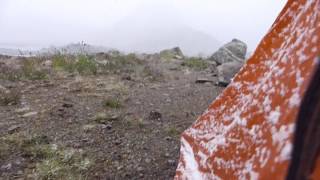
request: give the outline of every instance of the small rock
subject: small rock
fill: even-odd
[[[127,80],[129,81],[133,80],[131,76],[129,75],[124,75],[120,78],[123,80]]]
[[[97,87],[101,87],[100,88],[105,86],[105,83],[103,82],[98,82],[97,85]]]
[[[144,168],[140,166],[137,168],[138,173],[139,172],[145,171],[144,170]]]
[[[73,107],[73,104],[67,103],[65,103],[61,106],[65,108],[69,108]]]
[[[15,161],[16,166],[17,165],[20,165],[21,163],[21,159],[20,161],[19,159]]]
[[[24,114],[23,113],[22,117],[25,118],[34,116],[38,114],[38,112],[29,112]]]
[[[180,60],[183,59],[183,56],[179,55],[174,55],[176,56],[173,58],[178,59]]]
[[[12,164],[10,162],[9,164],[1,166],[1,169],[6,170],[10,170],[12,168]]]
[[[145,162],[149,164],[149,162],[150,164],[152,160],[150,158],[146,158],[145,161]]]
[[[109,117],[108,118],[109,121],[115,121],[119,120],[120,116],[116,114],[113,115]]]
[[[52,61],[50,60],[46,60],[43,64],[43,66],[47,67],[51,67],[52,65]]]
[[[15,112],[18,113],[27,113],[25,112],[30,111],[30,108],[28,107],[24,107],[22,108],[16,109]]]
[[[166,162],[168,162],[168,164],[173,166],[174,164],[175,166],[175,161],[171,159],[170,159]]]
[[[83,126],[83,130],[87,132],[88,131],[89,131],[95,128],[97,126],[93,124],[88,124]]]
[[[174,71],[176,71],[180,69],[177,67],[170,67],[169,70]]]
[[[107,124],[107,126],[106,124],[104,128],[108,130],[112,129],[112,125],[111,124]]]
[[[77,149],[82,147],[81,143],[77,142],[72,145],[74,147],[72,148],[77,148]]]
[[[19,129],[20,129],[20,126],[16,125],[14,125],[8,128],[8,133],[11,134],[15,132]]]
[[[156,111],[151,111],[149,114],[149,119],[152,120],[161,120],[162,116],[162,114]]]
[[[97,114],[94,118],[97,123],[102,124],[106,124],[110,122],[117,121],[119,120],[120,116],[116,114],[110,115],[109,115],[105,113],[97,113]]]
[[[8,90],[8,89],[1,85],[0,86],[0,91],[3,92],[7,92]]]
[[[222,81],[218,81],[216,84],[216,86],[223,87],[227,87],[229,83],[227,82]]]
[[[210,80],[206,78],[199,78],[194,82],[199,83],[208,83],[208,82],[212,83],[213,81],[214,80]]]
[[[115,146],[116,145],[120,145],[121,144],[121,140],[119,139],[118,139],[114,141]]]

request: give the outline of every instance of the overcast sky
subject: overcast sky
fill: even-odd
[[[285,0],[0,0],[0,46],[8,45],[45,46],[66,44],[72,42],[78,42],[83,40],[89,43],[108,46],[108,44],[103,44],[104,41],[97,41],[97,39],[103,39],[109,36],[108,32],[119,22],[131,24],[125,20],[135,15],[138,19],[143,16],[150,16],[150,13],[145,15],[144,11],[150,12],[155,11],[164,13],[157,13],[149,19],[168,19],[172,18],[198,31],[204,32],[220,42],[224,43],[229,41],[233,38],[238,38],[244,41],[249,45],[249,49],[253,50],[262,37],[269,29],[286,2]],[[171,14],[165,13],[169,7]],[[145,26],[152,25],[153,22],[149,22]],[[130,27],[126,31],[130,34]]]

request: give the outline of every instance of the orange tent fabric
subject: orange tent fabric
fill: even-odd
[[[286,179],[291,157],[293,137],[295,130],[296,121],[302,99],[318,64],[317,56],[320,55],[320,0],[289,0],[268,33],[263,39],[253,55],[236,76],[232,82],[217,98],[194,124],[182,134],[181,140],[180,159],[176,172],[175,179]],[[313,179],[320,179],[320,165],[318,157],[316,169],[313,174]]]

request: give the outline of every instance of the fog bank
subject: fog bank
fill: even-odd
[[[181,46],[184,51],[194,54],[199,53],[210,53],[223,43],[227,42],[234,38],[241,39],[247,43],[250,51],[252,51],[265,33],[266,33],[285,3],[285,0],[241,0],[227,0],[223,1],[215,0],[112,0],[106,1],[96,0],[3,0],[0,3],[0,47],[46,47],[52,45],[61,46],[73,42],[85,41],[90,44],[99,45],[129,51],[155,51],[162,48],[168,48],[176,45]]]

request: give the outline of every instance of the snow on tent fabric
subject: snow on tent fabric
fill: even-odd
[[[289,0],[267,34],[260,43],[255,52],[236,76],[229,86],[225,89],[194,124],[182,134],[181,140],[180,159],[176,172],[175,179],[286,179],[290,162],[297,117],[302,99],[318,64],[317,57],[320,53],[320,0]],[[319,158],[314,173],[314,178],[319,180],[320,162]]]

